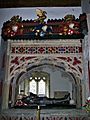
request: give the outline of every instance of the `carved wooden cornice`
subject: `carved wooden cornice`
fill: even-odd
[[[22,17],[16,16],[14,16],[8,21],[3,24],[2,33],[2,38],[3,36],[4,40],[11,39],[30,39],[35,40],[35,39],[39,40],[54,39],[76,39],[83,38],[86,33],[87,35],[88,30],[87,25],[87,17],[85,13],[84,13],[80,15],[78,19],[76,19],[74,15],[69,15],[69,14],[64,17],[65,18],[59,19],[48,19],[46,23],[43,19],[43,17],[41,20],[40,16],[38,19],[32,20],[33,19],[29,20],[22,20]]]

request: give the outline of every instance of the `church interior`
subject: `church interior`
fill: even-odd
[[[33,1],[26,0],[10,1],[2,0],[0,3],[0,54],[1,59],[0,60],[0,120],[53,120],[90,120],[90,64],[89,66],[90,60],[89,54],[90,48],[90,0],[75,0],[77,1],[67,0],[60,1],[58,0],[54,1],[50,0],[46,1],[45,0]]]

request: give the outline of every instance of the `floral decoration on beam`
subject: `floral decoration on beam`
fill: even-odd
[[[84,13],[79,16],[79,19],[76,19],[74,15],[69,14],[64,17],[65,18],[59,19],[49,19],[46,21],[44,20],[48,17],[46,16],[47,12],[40,9],[37,9],[36,12],[38,18],[33,20],[22,20],[22,17],[16,16],[14,16],[8,21],[3,24],[2,33],[2,38],[3,36],[4,40],[11,39],[40,39],[66,39],[71,38],[69,39],[77,38],[75,39],[82,38],[83,38],[85,34],[87,34],[88,31],[87,26],[87,18],[85,13]]]

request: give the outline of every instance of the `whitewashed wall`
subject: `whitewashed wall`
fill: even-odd
[[[82,11],[88,14],[89,12],[90,14],[90,0],[81,0]]]
[[[72,76],[68,74],[68,73],[61,69],[57,67],[53,66],[43,66],[41,67],[35,68],[36,71],[42,71],[47,72],[50,76],[50,97],[53,98],[54,96],[54,92],[57,91],[67,91],[71,94],[70,95],[72,99],[72,84],[74,81],[72,77],[70,77]]]

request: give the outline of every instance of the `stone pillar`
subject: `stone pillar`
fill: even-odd
[[[76,107],[79,108],[80,107],[79,104],[79,96],[80,98],[79,93],[79,89],[77,84],[76,86]]]
[[[76,103],[77,96],[76,93],[77,89],[77,85],[76,84],[72,84],[72,96],[71,100],[72,98],[75,102]]]
[[[90,12],[88,15],[87,13],[87,17],[88,27],[88,37],[89,49],[89,61],[88,59],[89,64],[88,69],[89,67],[88,71],[89,69],[89,97],[90,95]],[[90,5],[90,4],[89,3],[89,5]]]
[[[12,100],[12,107],[14,105],[15,101],[15,88],[16,84],[14,83],[12,83],[12,97],[11,102]]]
[[[86,89],[85,84],[83,80],[81,84],[82,84],[82,106],[85,105],[86,97],[85,98],[86,95],[86,91],[85,93]]]
[[[88,53],[89,51],[90,53],[90,0],[81,0],[82,12],[87,14],[87,18],[88,30],[88,39],[84,41],[86,41],[88,46],[89,47],[86,47]],[[89,82],[87,79],[86,84],[87,85],[85,86],[89,86],[89,91],[88,93],[86,93],[86,97],[90,96],[90,80],[90,75],[85,75],[88,76],[89,76]],[[89,52],[88,58],[86,61],[87,63],[88,61],[90,66],[90,55],[90,54]],[[86,92],[87,90],[88,88],[86,87]],[[89,68],[90,71],[90,67],[87,65]],[[88,41],[89,42],[87,42],[87,41]],[[86,67],[86,64],[85,65]],[[88,74],[89,74],[89,73],[88,72]]]
[[[9,100],[8,102],[9,98],[9,86],[10,86],[9,82],[5,81],[3,84],[3,92],[2,99],[3,97],[2,105],[2,109],[7,109],[8,108],[8,104]]]
[[[81,102],[82,104],[81,97],[81,93],[80,95],[81,89],[81,85],[79,83],[77,87],[78,88],[77,91],[77,102],[78,108],[81,108]]]
[[[3,87],[2,92],[3,90],[2,101],[2,109],[7,109],[8,108],[8,104],[9,100],[8,102],[9,98],[9,88],[10,84],[9,75],[9,60],[10,54],[9,56],[10,48],[10,40],[8,40],[7,43],[6,55],[5,66],[5,78],[3,82]]]
[[[83,91],[83,99],[86,99],[89,95],[89,80],[88,67],[89,53],[89,47],[88,40],[88,36],[86,35],[83,40],[82,44],[83,52],[83,75],[82,79],[85,89],[82,89],[86,91]],[[84,95],[84,93],[85,93],[85,94]]]

